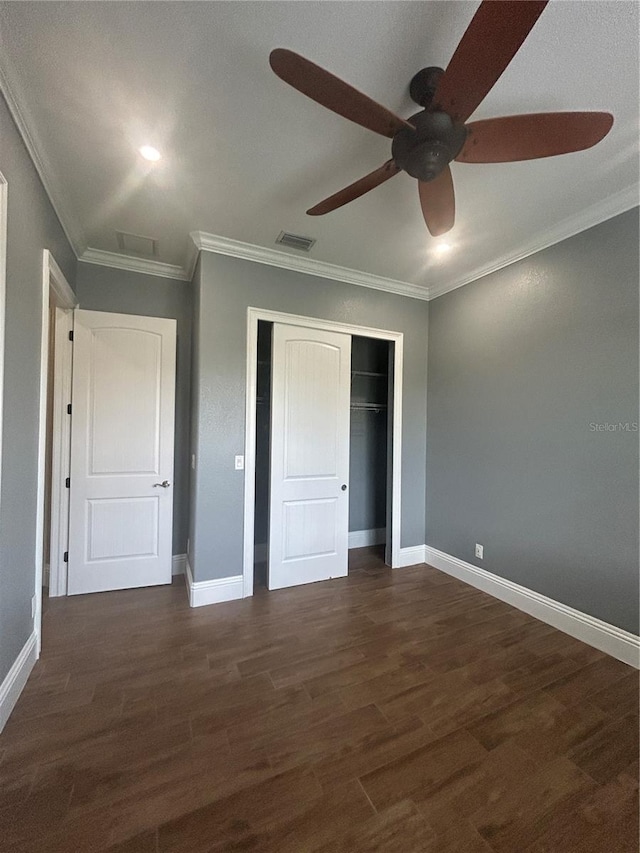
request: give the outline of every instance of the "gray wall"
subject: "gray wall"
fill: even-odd
[[[189,518],[190,422],[192,298],[192,287],[188,282],[79,262],[76,289],[81,309],[177,319],[176,411],[174,480],[173,554],[186,554]]]
[[[638,422],[638,212],[637,208],[430,303],[427,492],[427,544],[637,634],[638,630],[638,432],[596,430],[590,425]],[[484,544],[484,561],[474,558],[474,543]]]
[[[191,560],[195,581],[242,574],[244,473],[234,470],[234,454],[244,453],[247,307],[250,306],[404,332],[404,387],[402,487],[402,547],[424,543],[425,492],[426,372],[428,304],[424,302],[211,253],[203,253],[194,281],[201,304],[196,316],[196,344],[198,416],[194,430],[197,476],[193,490]]]
[[[0,170],[8,183],[8,223],[5,355],[0,533],[0,683],[5,676],[33,630],[31,599],[35,591],[35,564],[41,321],[42,303],[42,251],[49,248],[72,286],[74,281],[75,259],[3,99],[0,94]]]

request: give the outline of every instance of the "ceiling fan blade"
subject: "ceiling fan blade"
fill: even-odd
[[[393,160],[389,160],[378,169],[329,197],[308,210],[307,214],[314,216],[328,213],[356,199],[384,182],[395,175],[400,171]]]
[[[423,215],[429,231],[434,236],[439,236],[447,232],[453,227],[455,220],[455,198],[453,182],[450,168],[448,165],[434,180],[427,182],[419,181],[419,194]]]
[[[406,127],[414,130],[413,126],[340,79],[296,53],[285,49],[276,49],[271,52],[269,59],[272,70],[284,81],[319,104],[368,129],[387,137],[392,138],[401,128]]]
[[[467,125],[469,133],[467,140],[456,161],[471,163],[496,163],[538,159],[582,150],[592,147],[605,137],[613,125],[613,115],[605,112],[557,112],[503,117],[474,122]]]
[[[493,87],[521,46],[547,4],[547,0],[484,0],[476,12],[438,84],[432,103],[434,108],[444,110],[456,121],[465,122]]]

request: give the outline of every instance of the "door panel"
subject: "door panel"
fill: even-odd
[[[92,367],[89,390],[91,398],[89,411],[90,425],[89,449],[91,454],[90,469],[92,475],[112,474],[147,474],[159,471],[158,451],[159,419],[158,393],[161,367],[162,334],[143,330],[99,328],[92,331],[90,356]]]
[[[271,481],[269,554],[269,588],[273,589],[346,575],[348,550],[348,482],[349,460],[350,336],[274,323],[272,369]]]
[[[284,502],[284,544],[282,556],[284,561],[308,557],[331,555],[337,553],[337,546],[338,500],[334,499],[291,501]]]
[[[176,320],[75,310],[74,342],[68,594],[171,583]]]

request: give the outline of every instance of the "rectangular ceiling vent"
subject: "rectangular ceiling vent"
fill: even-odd
[[[315,239],[289,233],[282,231],[276,240],[276,244],[280,244],[291,248],[307,252],[312,248],[316,241]]]
[[[158,242],[156,239],[126,232],[116,231],[117,244],[121,252],[131,255],[138,255],[144,257],[157,257],[158,253]]]

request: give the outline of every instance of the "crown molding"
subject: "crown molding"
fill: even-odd
[[[289,254],[281,251],[195,230],[190,235],[197,250],[212,252],[320,277],[423,300],[429,300],[429,292],[427,288],[406,282],[389,279],[369,273],[332,264],[312,258]]]
[[[530,242],[486,265],[477,267],[463,276],[443,284],[424,287],[408,282],[395,280],[321,261],[200,231],[191,232],[184,267],[153,260],[142,259],[87,247],[85,236],[76,218],[62,200],[63,196],[47,158],[40,152],[15,95],[11,81],[14,77],[0,51],[0,90],[52,207],[78,261],[184,281],[191,281],[200,251],[208,251],[307,274],[427,301],[438,297],[515,263],[637,206],[639,202],[639,185],[634,184],[561,221]]]
[[[60,201],[61,197],[59,189],[51,178],[52,170],[46,158],[39,151],[34,138],[29,130],[27,122],[15,96],[10,82],[11,76],[7,67],[5,58],[4,63],[0,62],[0,91],[4,97],[10,114],[16,126],[29,155],[51,205],[63,231],[76,257],[80,256],[86,247],[86,241],[82,230],[75,217],[71,215],[69,209]]]
[[[639,205],[640,186],[634,184],[613,195],[606,198],[572,216],[565,219],[543,233],[538,233],[535,240],[485,266],[477,268],[461,278],[440,286],[432,286],[429,290],[429,299],[438,297],[506,267],[627,211]]]
[[[193,233],[200,233],[198,232],[192,232],[189,236],[184,269],[189,281],[192,281],[199,256],[200,250],[193,237]]]
[[[103,266],[182,281],[190,281],[191,277],[185,271],[183,267],[154,260],[134,257],[88,247],[78,259],[79,262]]]

